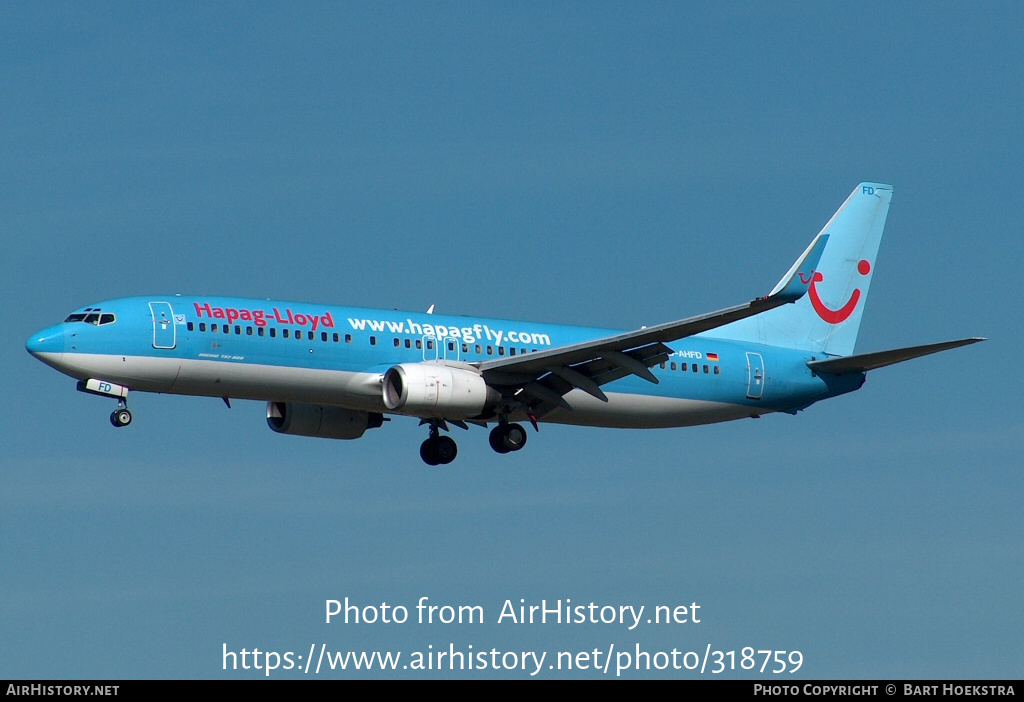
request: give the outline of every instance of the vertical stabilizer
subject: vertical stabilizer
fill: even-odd
[[[716,330],[715,336],[790,347],[830,355],[843,356],[853,354],[871,280],[875,271],[875,262],[893,191],[892,186],[878,183],[860,183],[818,235],[828,235],[827,244],[811,280],[808,293],[796,302],[726,326]]]

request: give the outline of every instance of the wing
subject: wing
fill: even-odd
[[[607,398],[599,386],[632,374],[656,384],[658,380],[649,367],[667,361],[671,350],[664,344],[743,319],[800,299],[807,291],[814,272],[828,239],[828,234],[819,234],[769,295],[744,304],[701,315],[607,337],[519,356],[486,361],[476,364],[490,386],[521,398],[539,417],[556,407],[573,409],[563,396],[576,387],[607,403]]]

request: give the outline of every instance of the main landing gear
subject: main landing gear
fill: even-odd
[[[440,435],[438,422],[430,422],[430,437],[421,444],[420,453],[422,460],[429,465],[445,465],[451,463],[457,455],[457,443],[448,436]]]
[[[489,442],[492,449],[498,453],[503,454],[520,450],[525,446],[527,439],[527,434],[525,430],[521,425],[514,423],[500,422],[490,433],[489,438]]]
[[[443,420],[422,420],[423,424],[430,423],[430,437],[421,444],[420,453],[422,460],[427,464],[432,466],[449,464],[456,458],[458,450],[456,442],[451,438],[440,433],[441,428],[447,430],[448,424]],[[497,427],[491,430],[489,437],[489,442],[492,449],[497,452],[503,454],[520,450],[525,446],[527,439],[527,433],[522,425],[500,421]],[[455,422],[462,428],[467,428],[464,422]]]

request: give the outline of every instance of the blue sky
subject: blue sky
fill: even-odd
[[[1020,678],[1022,667],[1022,382],[1011,361],[1020,354],[1023,263],[1020,183],[1024,13],[1017,3],[736,4],[215,4],[10,4],[0,22],[0,251],[6,264],[0,286],[5,312],[0,357],[8,370],[0,444],[0,678],[221,677],[221,650],[411,650],[455,646],[505,650],[738,650],[746,646],[803,652],[802,677]],[[983,344],[873,372],[862,390],[800,413],[708,427],[644,432],[545,426],[522,453],[498,457],[477,428],[460,437],[459,459],[446,469],[425,469],[416,452],[424,430],[401,418],[353,443],[282,437],[267,430],[260,404],[137,394],[131,430],[113,431],[107,405],[24,353],[25,338],[88,302],[136,294],[205,293],[444,312],[629,329],[724,307],[766,293],[858,182],[893,182],[895,193],[858,344],[863,352],[979,334]],[[654,626],[494,624],[505,599],[624,605],[701,604],[701,624]],[[364,604],[480,604],[488,622],[472,626],[324,624],[324,600],[347,597]],[[545,670],[544,676],[605,677]]]

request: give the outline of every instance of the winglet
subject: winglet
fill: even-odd
[[[808,291],[817,267],[829,238],[828,234],[821,233],[815,238],[802,255],[775,287],[768,297],[777,299],[782,302],[794,302],[799,299]]]

